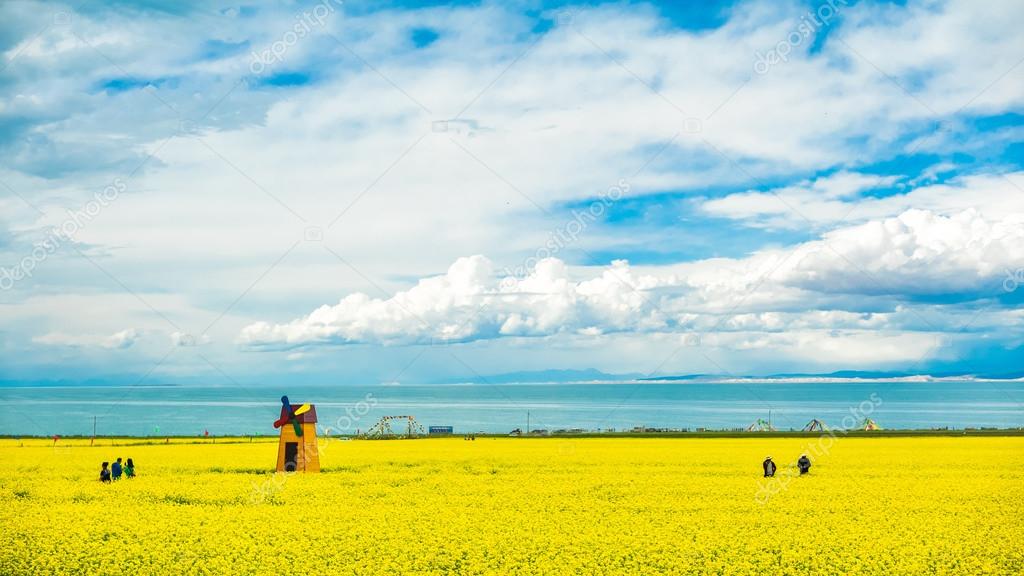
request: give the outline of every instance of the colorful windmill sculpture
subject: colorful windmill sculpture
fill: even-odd
[[[316,425],[317,421],[315,407],[311,404],[302,404],[296,408],[289,401],[288,396],[283,396],[281,400],[282,406],[280,418],[274,422],[274,427],[280,429],[280,437],[277,464],[277,472],[319,472],[319,460],[316,433]]]
[[[295,431],[295,435],[301,437],[303,434],[301,423],[297,417],[311,410],[311,404],[304,404],[296,409],[291,406],[287,396],[281,396],[282,407],[280,418],[274,422],[274,427],[279,428],[288,423],[292,424]]]

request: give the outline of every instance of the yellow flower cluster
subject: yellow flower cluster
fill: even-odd
[[[396,441],[324,441],[320,475],[273,475],[277,444],[262,438],[255,441],[116,445],[107,439],[90,448],[88,441],[0,441],[0,574],[266,574],[421,575],[814,574],[1023,574],[1024,565],[1024,437],[842,438],[816,459],[809,476],[790,478],[787,473],[809,440],[792,438],[684,439],[434,439]],[[138,477],[106,485],[97,481],[100,461],[133,457]],[[770,453],[780,465],[780,487],[766,499],[760,460]]]

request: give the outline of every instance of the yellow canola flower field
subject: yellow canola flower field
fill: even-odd
[[[808,477],[789,476],[792,462],[815,440],[804,438],[671,439],[641,438],[520,439],[502,438],[365,441],[321,440],[323,471],[320,475],[271,475],[277,448],[273,441],[112,445],[110,440],[60,442],[0,440],[0,574],[345,574],[611,575],[620,574],[1024,574],[1024,437],[837,438],[827,453],[818,455]],[[97,481],[100,461],[133,457],[139,477],[104,485]],[[780,477],[766,484],[761,477],[761,460],[770,453],[780,465]]]

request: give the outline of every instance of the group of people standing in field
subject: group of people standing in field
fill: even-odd
[[[128,458],[122,465],[122,458],[118,457],[112,465],[108,462],[102,462],[99,478],[101,482],[107,483],[121,479],[122,477],[130,478],[134,478],[136,474],[134,462],[132,458]]]
[[[774,477],[777,467],[771,456],[767,456],[762,465],[765,478]],[[800,475],[803,475],[808,473],[812,463],[806,454],[802,454],[797,461],[797,465]]]
[[[123,465],[120,456],[112,465],[108,462],[102,462],[100,474],[100,482],[109,482],[119,480],[122,476],[128,478],[134,478],[136,474],[133,459],[128,457]],[[774,477],[777,470],[777,466],[771,456],[767,456],[762,464],[764,477]],[[806,454],[802,454],[796,462],[800,475],[807,474],[811,466],[811,462]],[[475,435],[468,435],[463,438],[466,440],[475,440]]]

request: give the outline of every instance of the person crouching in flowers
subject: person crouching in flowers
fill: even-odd
[[[99,478],[101,482],[107,483],[111,482],[111,473],[108,467],[110,463],[106,462],[102,462],[100,474]]]
[[[132,458],[127,458],[126,462],[123,468],[123,472],[125,477],[130,479],[135,477],[135,467]]]
[[[776,465],[772,459],[769,455],[763,462],[764,477],[774,477],[776,470]]]

